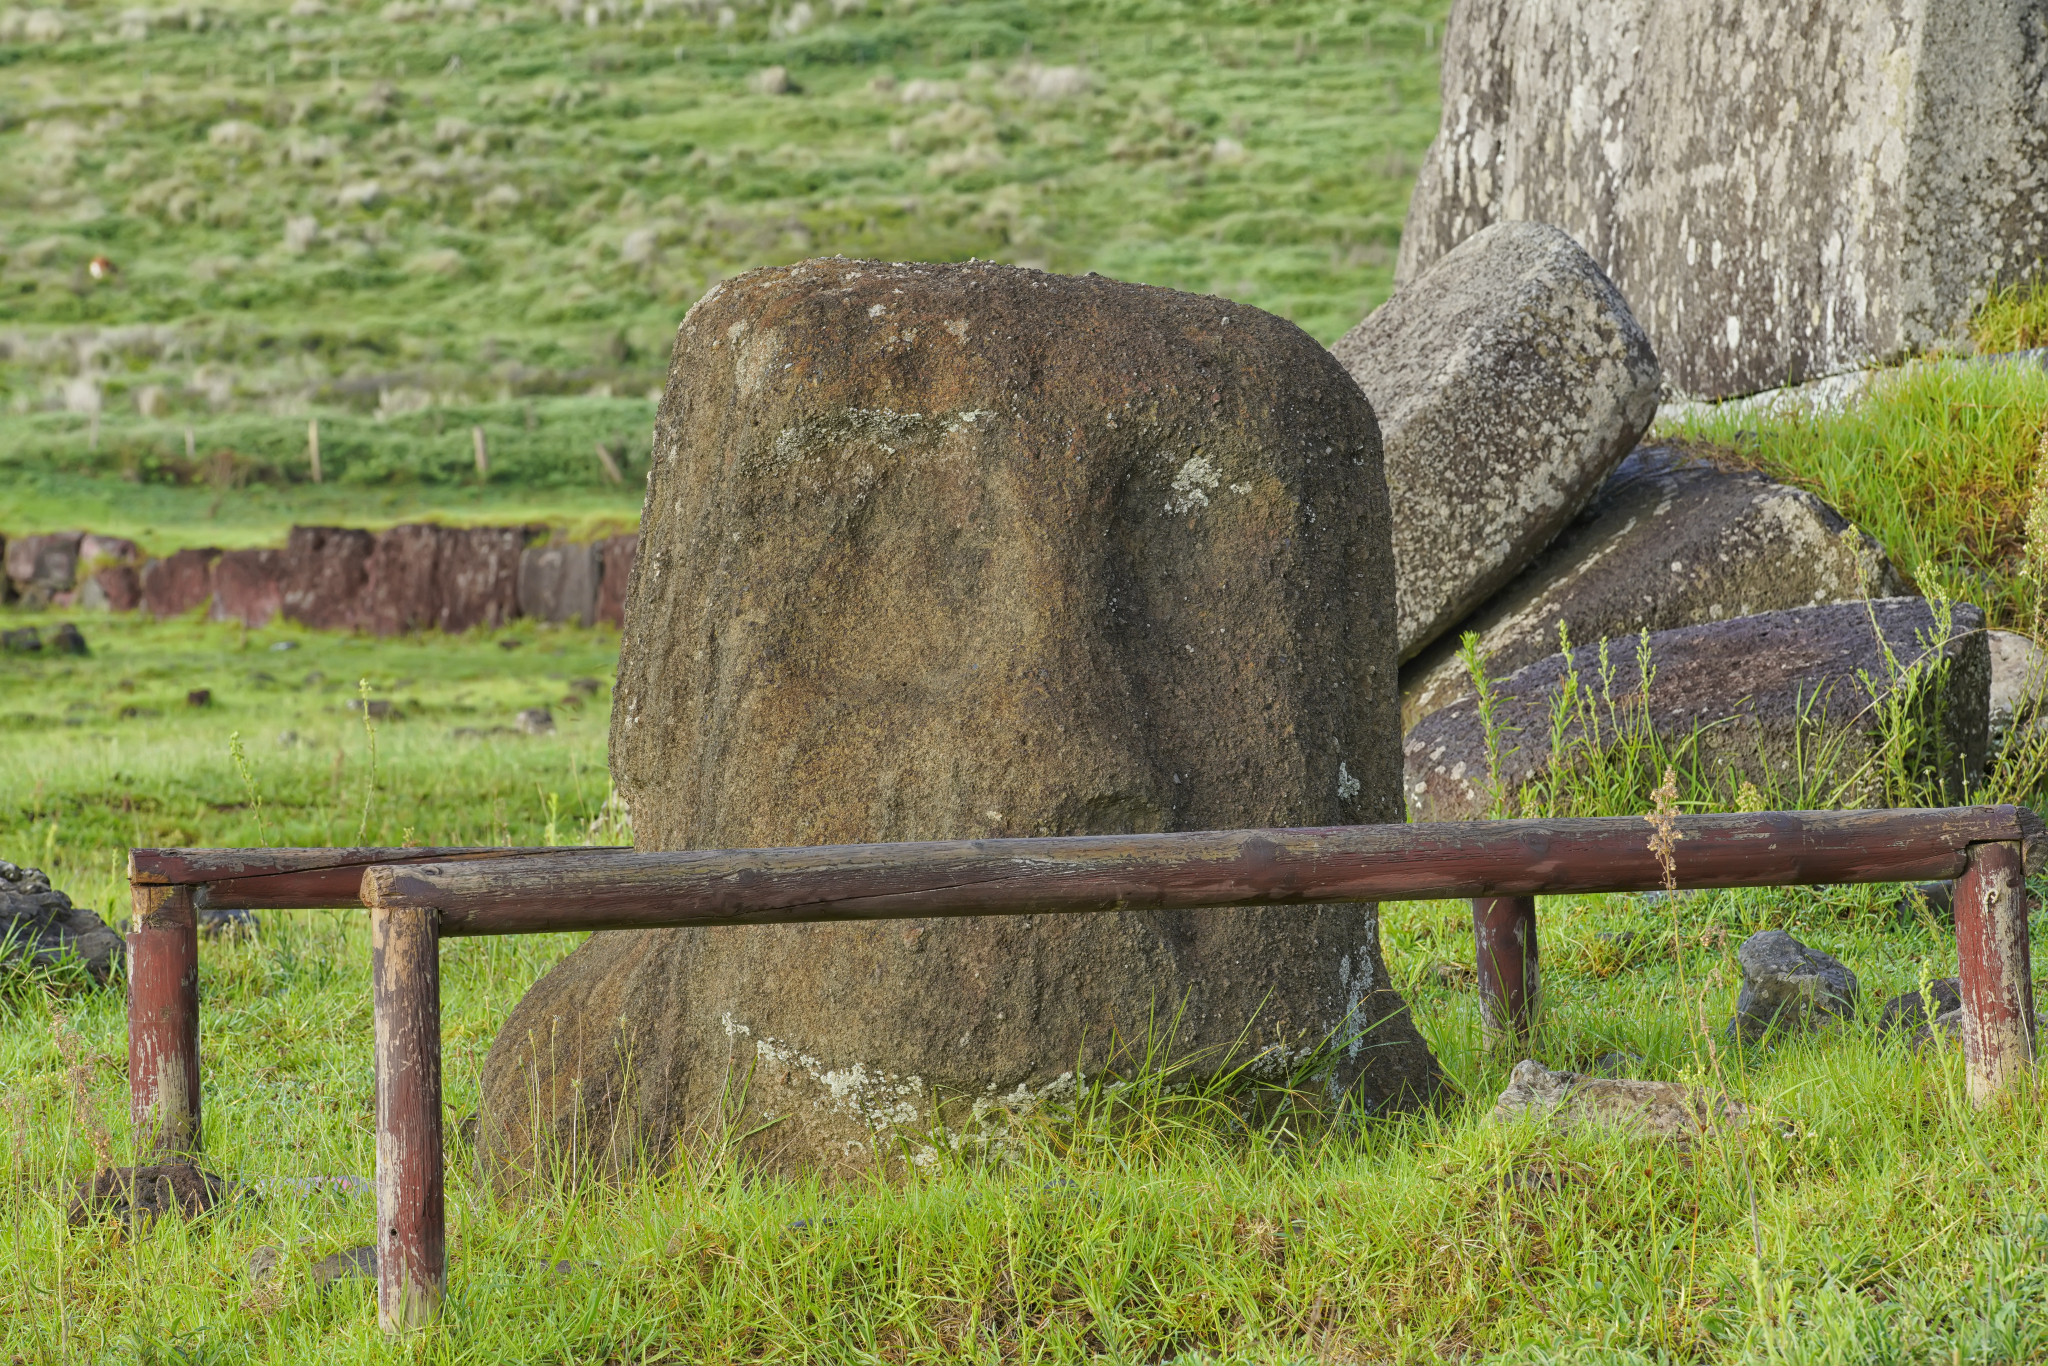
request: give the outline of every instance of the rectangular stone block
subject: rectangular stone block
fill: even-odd
[[[267,625],[281,611],[284,589],[285,553],[272,549],[246,549],[222,553],[214,564],[212,577],[214,594],[211,618],[217,621],[233,620],[253,628]]]
[[[602,543],[602,569],[595,612],[596,620],[623,626],[627,592],[640,538],[638,533],[610,537]]]
[[[214,548],[188,548],[146,564],[141,571],[141,588],[144,609],[159,620],[193,611],[207,603],[212,595],[212,567],[221,552]]]
[[[556,623],[571,622],[589,626],[595,619],[603,566],[602,544],[562,544],[526,548],[521,555],[518,582],[519,614],[528,618]]]
[[[1742,394],[1849,369],[1952,337],[1988,284],[2017,278],[2048,253],[2048,0],[1609,0],[1460,0],[1447,25],[1442,73],[1442,120],[1411,199],[1396,279],[1403,284],[1479,229],[1501,220],[1541,220],[1571,233],[1617,285],[1653,341],[1672,392],[1701,398]]]
[[[317,629],[352,629],[359,623],[368,579],[368,563],[376,540],[369,531],[343,528],[293,526],[285,551],[282,611],[286,618]]]
[[[452,528],[421,523],[396,526],[378,535],[368,560],[360,625],[377,635],[394,635],[410,630],[438,629],[449,632],[501,625],[518,615],[518,561],[531,532],[525,527]]]

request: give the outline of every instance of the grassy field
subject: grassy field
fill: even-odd
[[[642,454],[675,323],[708,285],[747,268],[833,253],[903,259],[991,258],[1224,294],[1278,312],[1331,341],[1387,294],[1410,181],[1437,121],[1435,52],[1447,2],[1329,4],[1295,0],[1125,0],[1113,6],[1010,0],[817,0],[817,4],[410,3],[138,9],[100,0],[0,20],[0,216],[0,477],[34,487],[3,519],[12,533],[65,525],[82,474],[187,488],[179,507],[213,510],[217,485],[304,483],[307,418],[353,439],[332,476],[381,517],[378,493],[399,487],[414,509],[469,516],[470,426],[530,452],[528,474],[601,497],[593,437]],[[786,72],[785,93],[761,93],[768,69]],[[540,400],[582,398],[574,413]]]
[[[2048,1168],[2033,1097],[1988,1115],[1969,1110],[1953,1052],[1915,1057],[1861,1025],[1770,1050],[1731,1049],[1717,1032],[1735,997],[1734,945],[1759,927],[1787,927],[1856,969],[1868,1004],[1956,969],[1946,926],[1897,909],[1887,888],[1546,901],[1543,926],[1550,1013],[1538,1056],[1569,1067],[1616,1049],[1641,1055],[1638,1074],[1726,1086],[1774,1120],[1687,1152],[1480,1124],[1512,1058],[1481,1053],[1469,975],[1469,912],[1458,902],[1387,907],[1387,955],[1464,1098],[1441,1116],[1349,1134],[1241,1125],[1224,1097],[1154,1098],[1135,1119],[1086,1105],[1042,1127],[1039,1150],[1009,1164],[952,1166],[902,1186],[762,1186],[713,1156],[617,1186],[501,1203],[456,1153],[450,1196],[455,1294],[445,1327],[401,1345],[380,1338],[366,1280],[316,1289],[309,1264],[372,1236],[369,1199],[308,1194],[276,1182],[373,1170],[367,943],[359,915],[271,914],[257,940],[206,943],[203,1014],[210,1161],[262,1195],[204,1224],[66,1227],[61,1183],[126,1156],[121,994],[17,982],[0,1023],[11,1266],[0,1278],[0,1341],[22,1361],[1431,1360],[2028,1360],[2048,1349]],[[579,707],[574,679],[604,678],[617,641],[610,632],[536,629],[397,643],[187,622],[92,624],[88,658],[12,659],[0,754],[0,856],[45,865],[81,902],[116,912],[125,848],[153,844],[577,842],[603,807],[604,688]],[[523,988],[574,942],[556,936],[452,943],[444,959],[451,1116],[472,1109],[483,1051]],[[396,712],[369,731],[347,704],[364,676]],[[557,734],[531,738],[509,730],[519,708],[552,705]],[[282,1276],[252,1283],[247,1259],[263,1245],[286,1250]]]
[[[1874,888],[1550,899],[1542,910],[1547,1021],[1534,1054],[1559,1067],[1630,1051],[1633,1074],[1727,1088],[1763,1118],[1689,1150],[1483,1123],[1513,1058],[1480,1051],[1462,903],[1387,906],[1387,958],[1460,1094],[1441,1114],[1349,1132],[1245,1121],[1229,1095],[1161,1094],[1049,1116],[1015,1161],[947,1166],[896,1186],[771,1185],[711,1153],[628,1182],[505,1202],[452,1150],[452,1300],[443,1326],[397,1343],[377,1333],[368,1281],[314,1286],[310,1265],[373,1236],[371,1202],[288,1183],[373,1170],[367,933],[355,914],[270,914],[258,934],[202,948],[208,1159],[253,1197],[207,1222],[68,1226],[65,1183],[127,1160],[124,1000],[61,971],[0,981],[7,1259],[0,1269],[0,1348],[18,1362],[571,1362],[876,1361],[1961,1363],[2048,1360],[2048,1109],[2034,1092],[1986,1114],[1968,1108],[1952,1050],[1915,1055],[1861,1023],[1764,1049],[1726,1043],[1742,937],[1784,927],[1854,968],[1867,1006],[1956,969],[1951,928]],[[277,543],[290,522],[540,521],[596,536],[636,520],[653,400],[674,322],[704,287],[741,269],[819,253],[996,258],[1222,293],[1284,314],[1327,342],[1387,293],[1407,186],[1436,120],[1434,45],[1447,5],[853,0],[762,5],[295,1],[290,7],[0,10],[0,454],[0,531],[84,526],[171,548]],[[0,656],[0,858],[41,866],[80,903],[120,917],[125,850],[150,845],[616,842],[603,751],[616,632],[535,627],[379,642],[278,628],[84,617],[88,657]],[[1938,366],[1900,378],[1843,416],[1702,419],[1683,429],[1829,498],[1880,538],[1921,585],[1982,603],[1998,622],[2039,630],[2048,384],[2028,373]],[[454,941],[443,956],[450,1119],[474,1108],[482,1056],[510,1007],[572,937]],[[1979,318],[1983,350],[2044,344],[2048,295],[2007,294]],[[556,731],[523,735],[516,714],[545,704]],[[325,483],[310,483],[308,421],[319,421]],[[249,1256],[280,1247],[281,1273],[259,1283]],[[1627,811],[1639,792],[1560,796]],[[484,429],[492,475],[476,476],[471,429]],[[623,488],[603,479],[597,442],[625,466]]]

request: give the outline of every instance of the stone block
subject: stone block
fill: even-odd
[[[237,621],[251,628],[266,626],[282,610],[286,561],[286,553],[272,549],[245,549],[224,552],[214,563],[212,578],[214,593],[211,618],[217,621]]]
[[[1896,598],[1771,612],[1653,634],[1647,724],[1670,750],[1694,743],[1701,777],[1731,800],[1745,780],[1793,805],[1878,808],[1887,804],[1882,712],[1894,707],[1901,718],[1902,761],[1909,772],[1932,771],[1942,802],[1961,802],[1981,778],[1988,745],[1989,651],[1980,611],[1969,604],[1953,604],[1945,637],[1926,599]],[[1486,740],[1476,703],[1468,697],[1427,716],[1410,731],[1404,744],[1406,801],[1415,821],[1484,818],[1492,800]],[[1522,790],[1551,774],[1553,703],[1568,687],[1566,658],[1553,653],[1499,682],[1495,716],[1501,751],[1498,783],[1508,814],[1519,812]],[[1575,647],[1570,663],[1580,695],[1596,708],[1598,735],[1579,719],[1566,728],[1567,762],[1576,763],[1589,745],[1602,754],[1619,754],[1624,735],[1643,732],[1642,682],[1633,641],[1621,641],[1610,651],[1611,680],[1603,682],[1597,646]]]
[[[2017,278],[2048,253],[2048,6],[2041,0],[1833,0],[1795,7],[1780,0],[1468,0],[1452,7],[1442,55],[1441,122],[1410,201],[1396,278],[1407,283],[1472,235],[1501,220],[1543,220],[1571,233],[1617,284],[1653,341],[1675,394],[1709,398],[1753,392],[1920,349],[1953,337],[1988,283]]]
[[[1412,657],[1505,584],[1569,522],[1635,444],[1656,414],[1659,379],[1656,357],[1619,293],[1569,237],[1540,223],[1494,225],[1461,244],[1359,324],[1332,348],[1373,405],[1385,447],[1397,577],[1397,628],[1402,658]]]
[[[520,616],[555,623],[572,622],[589,626],[595,619],[604,564],[602,544],[563,544],[527,547],[521,555],[518,576],[518,601]]]
[[[602,542],[602,568],[595,611],[596,620],[623,626],[625,604],[640,537],[638,532],[609,538]]]
[[[1659,444],[1637,448],[1610,477],[1596,499],[1530,566],[1477,611],[1404,667],[1401,683],[1404,728],[1473,690],[1458,644],[1465,632],[1478,633],[1490,676],[1503,677],[1558,650],[1560,622],[1576,645],[1623,637],[1625,652],[1641,630],[1656,632],[1774,610],[1898,595],[1906,588],[1881,546],[1813,494],[1787,487],[1735,465],[1726,453]]]
[[[159,620],[188,613],[208,603],[212,596],[212,567],[221,552],[214,548],[188,548],[144,565],[141,572],[141,586],[144,609]]]
[[[316,629],[352,630],[359,622],[368,579],[368,563],[376,540],[370,532],[346,528],[293,526],[284,553],[284,584],[280,608],[285,618]]]

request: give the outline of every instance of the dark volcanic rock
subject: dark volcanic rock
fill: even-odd
[[[707,293],[681,325],[654,445],[654,471],[614,696],[611,764],[640,848],[653,850],[1388,821],[1399,819],[1392,564],[1377,429],[1360,391],[1331,355],[1289,322],[1216,298],[987,264],[901,265],[823,259],[742,276]],[[597,934],[535,984],[507,1021],[485,1065],[482,1146],[523,1164],[575,1141],[601,1165],[728,1130],[767,1168],[845,1170],[933,1160],[937,1145],[1007,1145],[1010,1121],[1095,1079],[1156,1063],[1195,1078],[1236,1065],[1270,1077],[1329,1046],[1327,1087],[1375,1114],[1419,1104],[1443,1083],[1380,957],[1376,906],[1347,905]]]
[[[1826,1022],[1854,1017],[1859,985],[1852,971],[1831,956],[1807,946],[1783,931],[1770,930],[1751,935],[1737,950],[1743,980],[1736,1009],[1728,1027],[1729,1036],[1747,1041],[1802,1032]]]
[[[85,657],[90,651],[82,633],[74,622],[62,622],[55,628],[47,644],[53,653]]]
[[[40,652],[44,648],[40,632],[37,627],[29,626],[0,631],[0,651],[17,654]]]
[[[214,563],[212,578],[214,593],[211,619],[222,621],[234,620],[253,628],[267,625],[281,611],[284,589],[285,553],[271,549],[248,549],[224,552]]]
[[[107,981],[124,946],[121,937],[89,909],[74,907],[66,893],[52,888],[44,872],[0,861],[0,964],[48,967],[75,956],[96,980]]]
[[[1770,612],[1651,635],[1650,722],[1671,748],[1696,741],[1704,775],[1732,797],[1744,779],[1768,793],[1776,782],[1785,801],[1851,807],[1885,805],[1884,773],[1871,761],[1881,742],[1864,679],[1876,681],[1883,697],[1903,687],[1901,702],[1924,746],[1910,761],[1914,772],[1931,767],[1954,802],[1981,776],[1988,742],[1989,656],[1979,610],[1967,604],[1954,604],[1947,641],[1898,685],[1887,684],[1886,646],[1902,667],[1922,662],[1936,627],[1928,602],[1914,597]],[[1462,820],[1487,814],[1489,777],[1485,738],[1475,704],[1467,698],[1420,720],[1404,741],[1408,810],[1416,820]],[[1567,685],[1565,657],[1554,653],[1499,683],[1496,719],[1503,736],[1500,784],[1511,811],[1522,788],[1550,770],[1552,702]],[[1611,685],[1602,685],[1597,648],[1582,646],[1572,652],[1581,690],[1599,707],[1600,745],[1611,752],[1619,734],[1641,724],[1641,683],[1633,642],[1616,642]],[[1577,723],[1567,733],[1571,746],[1589,742],[1589,729]],[[1610,689],[1613,705],[1597,700]]]
[[[160,1164],[103,1170],[78,1184],[68,1207],[69,1222],[77,1226],[99,1217],[144,1222],[172,1212],[191,1219],[205,1214],[231,1199],[240,1188],[234,1183],[183,1160]]]
[[[1883,1008],[1877,1028],[1881,1036],[1902,1028],[1917,1030],[1926,1026],[1932,1017],[1940,1017],[1960,1009],[1962,1002],[1959,980],[1951,977],[1930,982],[1925,995],[1919,990],[1905,992],[1890,999]]]
[[[602,545],[593,544],[558,544],[526,548],[521,555],[518,577],[518,603],[521,616],[554,623],[573,622],[587,626],[595,620],[599,589],[604,569]]]
[[[1479,232],[1375,311],[1331,348],[1372,403],[1384,438],[1397,576],[1397,630],[1403,659],[1420,651],[1509,580],[1566,525],[1636,443],[1657,413],[1658,361],[1622,296],[1569,236],[1541,223],[1510,223]]]
[[[625,604],[640,537],[637,533],[608,538],[602,544],[602,570],[594,616],[596,620],[623,626]]]
[[[368,564],[376,539],[367,531],[341,528],[293,526],[286,545],[282,613],[288,619],[316,629],[352,629],[358,624],[368,577]]]
[[[142,568],[141,581],[144,608],[158,620],[184,614],[206,604],[212,596],[212,565],[221,552],[212,548],[180,550],[167,557],[149,562]]]
[[[1774,483],[1756,472],[1734,468],[1719,452],[1647,445],[1630,454],[1574,523],[1502,591],[1404,668],[1402,678],[1404,727],[1473,691],[1457,645],[1465,632],[1477,632],[1492,677],[1504,677],[1558,650],[1560,621],[1574,644],[1589,646],[1613,636],[1622,652],[1632,651],[1636,635],[1795,607],[1889,596],[1903,592],[1903,584],[1880,545],[1812,494]]]
[[[454,633],[477,626],[496,627],[518,615],[517,586],[519,558],[531,531],[522,527],[454,528],[423,524],[397,526],[378,535],[368,562],[360,625],[380,636],[430,628]]]

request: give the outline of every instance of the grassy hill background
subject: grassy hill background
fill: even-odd
[[[634,514],[638,488],[609,494],[592,442],[642,457],[674,325],[705,288],[744,269],[820,255],[1002,260],[1222,294],[1290,317],[1327,343],[1386,295],[1411,179],[1437,120],[1435,49],[1447,4],[1131,1],[1115,4],[826,0],[791,5],[344,3],[135,7],[98,3],[0,16],[0,366],[0,471],[15,505],[5,529],[25,532],[112,513],[157,545],[266,535],[278,516],[227,490],[306,483],[306,419],[322,416],[324,473],[356,498],[322,514],[497,516],[506,497],[569,496],[581,515]],[[493,446],[496,490],[476,488],[469,428],[481,424]],[[130,499],[97,480],[195,491],[192,497]]]

